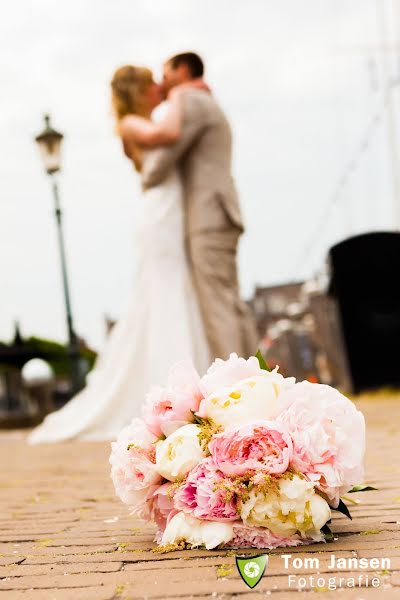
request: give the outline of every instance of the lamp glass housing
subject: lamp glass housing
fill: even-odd
[[[52,174],[60,170],[61,166],[61,143],[64,136],[51,127],[50,122],[50,117],[45,114],[45,129],[35,138],[39,148],[45,170],[48,174]]]

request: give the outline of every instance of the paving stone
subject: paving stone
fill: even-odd
[[[17,590],[4,592],[0,592],[0,598],[6,600],[115,600],[119,600],[116,597],[116,587],[112,585],[110,586],[98,586],[73,588],[75,589],[68,588],[50,589],[46,590],[42,589],[36,590],[32,589],[24,590]]]

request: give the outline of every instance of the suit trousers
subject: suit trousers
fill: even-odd
[[[248,306],[240,298],[237,269],[237,249],[241,230],[232,227],[225,230],[206,231],[191,233],[188,237],[188,252],[191,269],[212,358],[218,358],[227,359],[232,351],[241,356],[247,357],[256,353],[258,340],[255,323]]]

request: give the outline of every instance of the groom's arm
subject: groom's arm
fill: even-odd
[[[208,124],[207,112],[202,105],[201,99],[196,98],[188,91],[183,100],[184,119],[180,136],[176,142],[167,146],[159,146],[148,153],[144,161],[141,176],[143,187],[148,188],[157,185],[165,179],[169,172],[202,133]]]

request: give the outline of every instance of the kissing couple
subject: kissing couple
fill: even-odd
[[[204,79],[203,60],[194,52],[175,55],[164,63],[162,84],[155,83],[151,69],[129,65],[118,68],[111,81],[112,102],[117,132],[121,139],[125,155],[131,160],[141,179],[140,213],[135,228],[138,263],[131,297],[126,310],[113,329],[105,349],[100,355],[84,389],[59,411],[50,415],[30,434],[30,443],[52,442],[79,437],[85,439],[113,439],[132,418],[141,414],[141,406],[150,385],[166,383],[170,366],[182,360],[191,359],[201,375],[215,357],[226,359],[232,351],[246,357],[253,354],[258,346],[255,326],[246,304],[240,299],[237,271],[237,246],[244,229],[237,194],[231,172],[232,136],[228,121]]]

